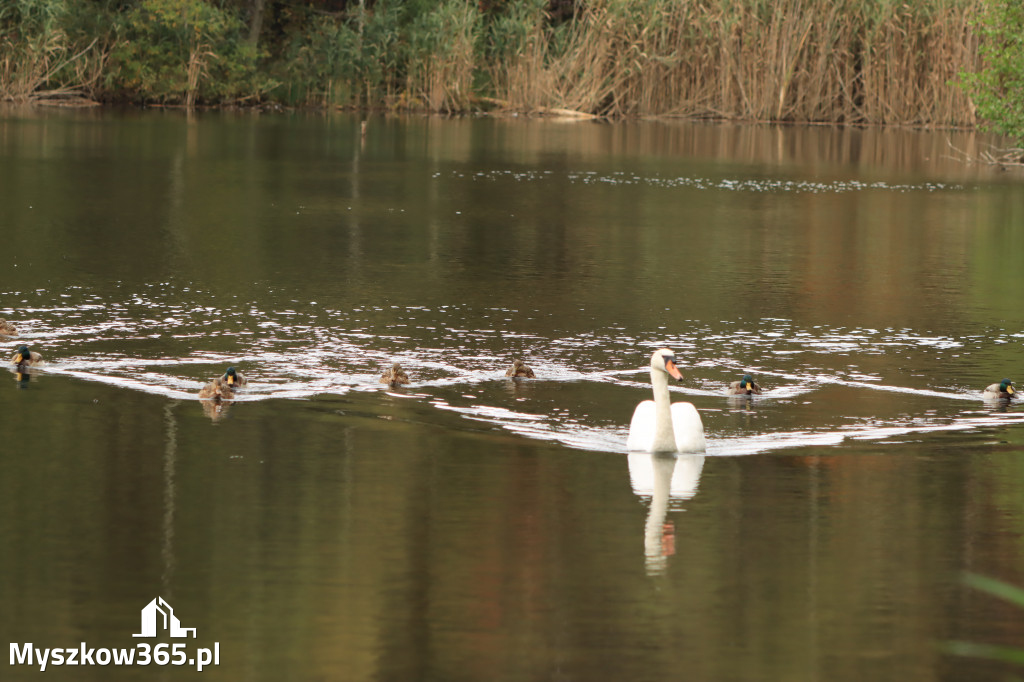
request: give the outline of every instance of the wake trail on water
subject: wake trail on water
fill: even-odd
[[[764,406],[810,400],[822,389],[866,390],[953,403],[982,403],[980,389],[899,385],[863,368],[868,360],[891,353],[916,354],[935,364],[957,360],[986,340],[983,334],[958,338],[899,328],[802,327],[787,319],[766,318],[749,323],[685,321],[686,333],[674,333],[661,328],[635,335],[621,327],[548,333],[522,331],[523,321],[545,317],[536,311],[460,306],[368,306],[343,311],[293,300],[272,310],[247,301],[221,301],[208,293],[163,283],[114,302],[86,291],[73,290],[44,304],[25,293],[26,304],[17,308],[22,337],[10,344],[25,342],[44,351],[49,363],[41,371],[181,400],[198,400],[198,390],[233,364],[247,375],[250,385],[235,396],[238,403],[275,399],[308,399],[323,395],[369,394],[390,390],[378,380],[383,369],[398,360],[414,382],[396,392],[441,410],[527,437],[594,451],[624,452],[629,419],[637,401],[650,398],[650,381],[642,360],[660,346],[675,349],[686,380],[670,389],[677,397],[692,398],[701,410],[724,411],[726,387],[744,373],[752,373],[766,388],[753,404]],[[856,440],[882,440],[927,432],[1002,427],[1019,422],[1024,416],[1013,412],[963,412],[946,407],[946,415],[911,418],[903,414],[862,418],[859,424],[724,435],[708,431],[708,455],[738,455]],[[525,381],[557,400],[553,385],[594,384],[622,391],[621,421],[613,424],[587,415],[578,404],[559,405],[550,415],[523,409],[507,392],[488,390],[498,382],[512,382],[503,373],[514,357],[524,358],[540,378]],[[471,391],[475,402],[464,405],[459,400]]]
[[[250,378],[249,386],[235,395],[238,403],[276,399],[304,400],[325,395],[386,392],[424,402],[439,410],[457,414],[470,421],[496,427],[524,437],[553,442],[577,449],[624,453],[632,404],[624,402],[622,425],[587,424],[586,415],[571,419],[572,407],[553,416],[497,404],[454,404],[448,394],[454,390],[459,395],[494,383],[513,382],[500,371],[467,370],[446,363],[421,363],[419,367],[446,375],[416,382],[395,392],[379,382],[377,373],[320,371],[308,377],[281,377],[272,382]],[[803,429],[724,436],[707,433],[707,454],[713,456],[738,456],[811,446],[838,445],[847,440],[882,440],[940,431],[959,431],[1001,427],[1024,422],[1024,413],[996,412],[952,417],[879,418],[860,425]],[[107,363],[80,357],[47,364],[43,372],[154,394],[175,400],[198,400],[197,392],[206,382],[172,374],[168,370],[186,367],[205,369],[209,375],[219,375],[226,363],[238,361],[223,355],[193,359],[155,359],[141,362],[122,359]],[[981,402],[978,395],[850,381],[822,373],[805,374],[764,372],[760,373],[793,382],[772,388],[752,399],[762,405],[772,401],[811,396],[820,386],[833,385],[960,401]],[[534,362],[534,368],[541,379],[519,380],[531,383],[592,382],[629,389],[629,400],[648,399],[649,381],[624,377],[640,374],[636,369],[585,372]],[[671,387],[674,394],[727,401],[722,390]],[[246,366],[267,364],[267,357],[246,356]],[[408,358],[406,367],[416,366],[416,358]],[[280,361],[280,357],[273,357],[270,365]]]

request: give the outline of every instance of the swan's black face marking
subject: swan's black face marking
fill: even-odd
[[[682,376],[677,367],[676,366],[676,359],[673,353],[666,355],[662,355],[665,371],[672,377],[677,380],[682,380]]]

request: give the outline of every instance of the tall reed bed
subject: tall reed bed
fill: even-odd
[[[352,0],[329,12],[305,4],[270,5],[276,17],[256,42],[245,24],[245,4],[209,0],[135,0],[130,3],[83,3],[78,0],[0,0],[0,96],[25,98],[44,90],[85,82],[97,97],[140,101],[193,104],[274,99],[285,103],[462,111],[491,100],[520,111],[567,109],[607,116],[684,116],[755,120],[942,125],[974,124],[975,116],[969,97],[955,83],[959,73],[979,70],[979,40],[971,22],[987,0],[579,0]],[[551,10],[575,10],[570,20],[552,19]]]
[[[974,121],[969,99],[952,84],[961,70],[975,68],[978,48],[970,24],[978,3],[974,0],[922,0],[912,3],[860,0],[590,0],[569,26],[553,30],[537,22],[517,58],[497,67],[502,73],[494,79],[500,96],[521,109],[536,106],[567,108],[614,116],[680,115],[762,120],[929,124],[968,124]]]
[[[440,111],[456,111],[468,108],[472,99],[474,74],[477,68],[476,44],[482,28],[482,17],[476,6],[463,0],[441,0],[433,9],[417,17],[410,28],[412,46],[406,82],[407,91],[431,110]]]
[[[473,95],[475,74],[482,68],[477,47],[483,24],[483,16],[475,4],[460,0],[425,1],[377,0],[371,7],[366,3],[351,3],[347,12],[330,15],[316,15],[298,31],[288,51],[271,68],[282,84],[277,94],[290,103],[348,106],[404,108],[454,112],[469,109]]]
[[[77,43],[64,28],[68,7],[60,0],[0,0],[0,99],[11,101],[25,101],[47,96],[80,92],[95,85],[100,76],[107,54],[98,45],[98,39],[92,38]]]

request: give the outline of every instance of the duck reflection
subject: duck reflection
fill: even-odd
[[[31,368],[27,366],[11,366],[10,371],[19,389],[24,389],[28,388],[28,384],[32,376],[40,372],[34,368]]]
[[[211,421],[216,422],[226,418],[232,403],[230,400],[212,399],[201,399],[200,402],[204,413]]]
[[[531,395],[534,389],[534,382],[522,380],[518,378],[510,378],[505,380],[504,390],[518,401],[524,401]]]
[[[1005,413],[1012,411],[1015,406],[1011,400],[997,398],[993,398],[986,396],[984,400],[985,409],[990,412]]]
[[[635,453],[628,454],[628,464],[631,482],[635,494],[650,501],[649,511],[645,525],[644,541],[646,570],[651,575],[662,574],[667,566],[668,558],[675,553],[675,530],[673,521],[666,520],[671,504],[687,500],[696,495],[705,458],[703,454],[645,453]]]
[[[27,370],[22,371],[20,370],[15,370],[13,372],[18,388],[23,390],[29,386],[27,386],[31,376],[31,372]]]
[[[733,395],[729,395],[727,398],[730,409],[734,411],[752,413],[755,411],[755,400],[751,395],[741,394],[737,394]]]

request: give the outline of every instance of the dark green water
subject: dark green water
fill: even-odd
[[[185,642],[188,654],[219,645],[220,665],[132,667],[4,664],[0,679],[451,680],[1000,680],[1020,670],[942,653],[950,639],[1024,646],[1024,613],[962,585],[966,570],[1024,584],[1024,411],[981,398],[981,388],[1007,375],[1023,382],[1024,286],[1017,261],[1024,250],[1024,187],[1020,176],[952,161],[947,137],[961,150],[984,142],[962,134],[634,123],[372,118],[364,140],[351,117],[10,112],[0,122],[0,200],[5,247],[0,253],[0,315],[17,323],[20,335],[0,341],[8,356],[24,342],[49,360],[38,373],[0,383],[0,640],[46,648],[120,648]],[[698,406],[709,438],[706,456],[657,457],[624,453],[630,414],[651,393],[644,368],[654,348],[673,347],[685,374],[672,397]],[[197,400],[198,389],[231,363],[246,372],[251,385],[216,414]],[[140,638],[140,610],[159,595],[196,639]],[[724,388],[749,370],[766,389],[751,401],[726,398]],[[387,391],[377,378],[396,359],[413,383]],[[503,373],[514,357],[525,357],[539,377],[512,383]]]

